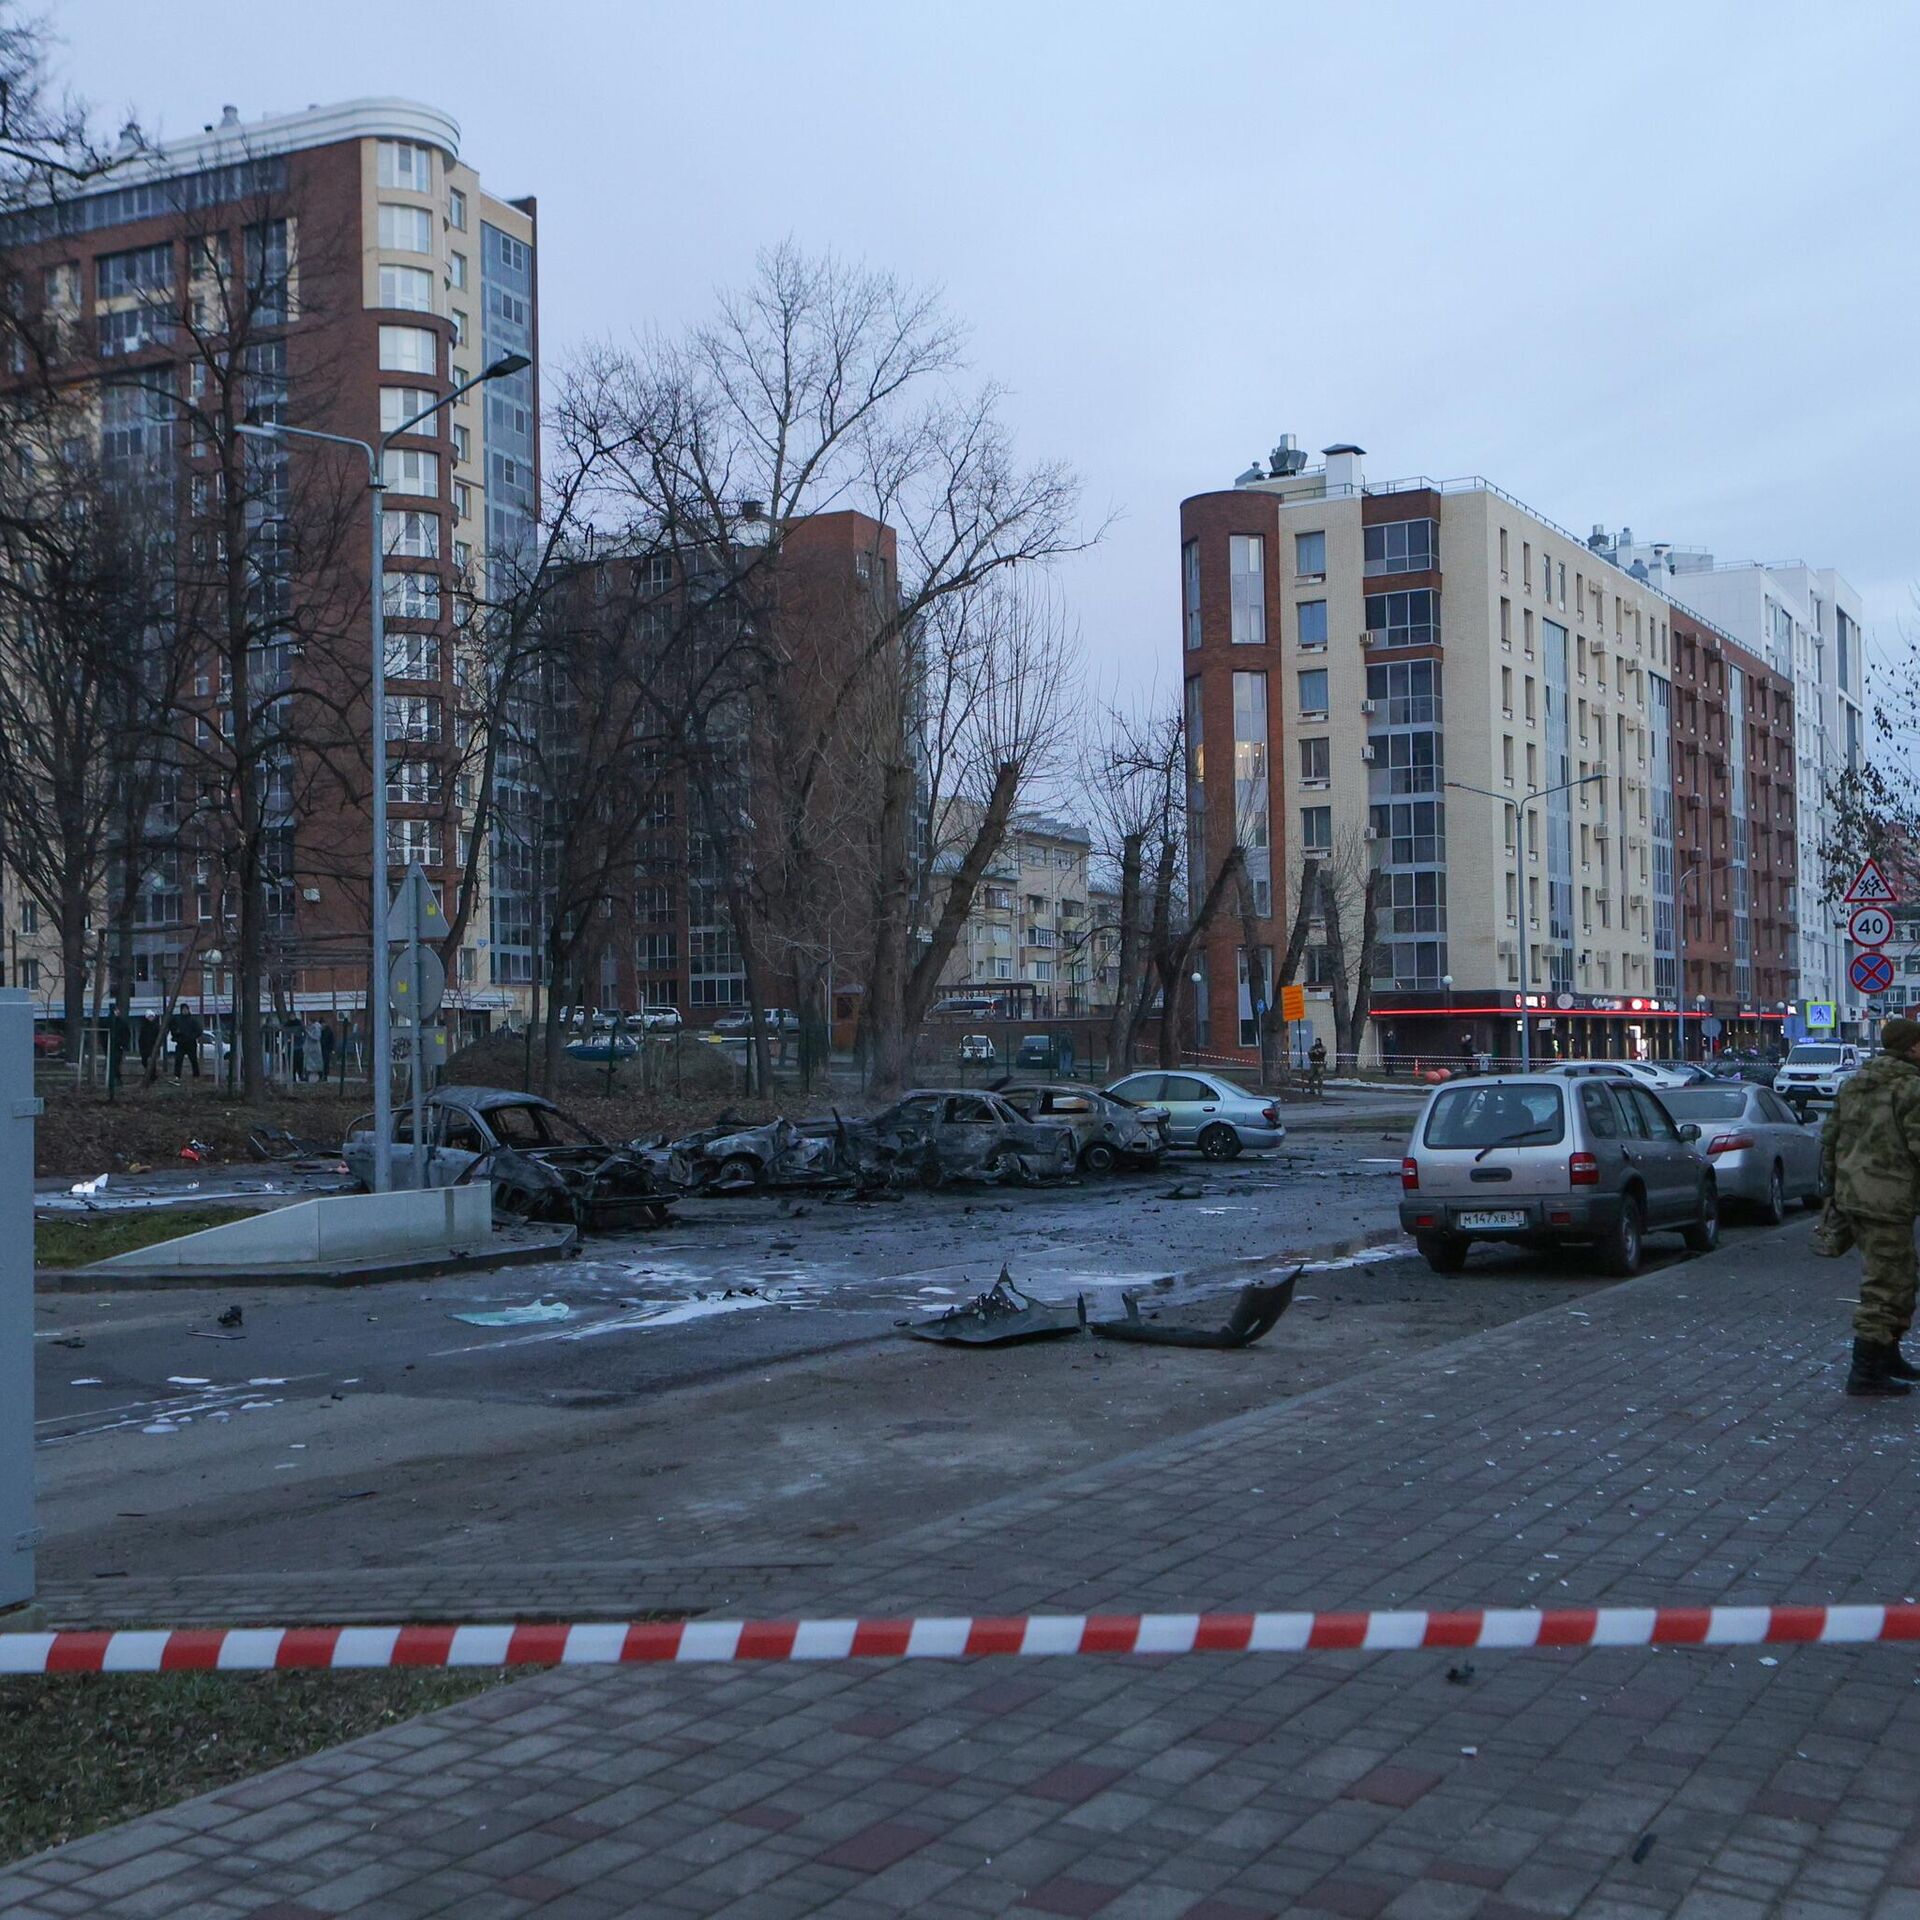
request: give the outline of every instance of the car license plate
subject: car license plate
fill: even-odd
[[[1457,1216],[1457,1225],[1463,1229],[1524,1228],[1528,1223],[1528,1216],[1524,1210],[1464,1211]]]

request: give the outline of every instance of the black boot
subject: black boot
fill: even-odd
[[[1898,1358],[1898,1343],[1882,1343],[1856,1338],[1854,1342],[1851,1368],[1845,1384],[1845,1392],[1852,1397],[1894,1397],[1908,1395],[1912,1390],[1904,1379],[1893,1377],[1890,1357]]]
[[[1900,1343],[1896,1342],[1886,1349],[1888,1357],[1887,1371],[1890,1378],[1897,1381],[1920,1382],[1920,1368],[1916,1368],[1907,1358]]]

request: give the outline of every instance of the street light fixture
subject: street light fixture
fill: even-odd
[[[236,434],[273,441],[297,438],[357,448],[367,459],[372,549],[371,585],[372,687],[371,694],[372,782],[371,955],[367,1000],[374,1099],[374,1191],[390,1191],[392,1115],[390,1011],[386,983],[389,960],[387,858],[388,823],[385,715],[384,547],[383,456],[393,442],[480,385],[523,371],[532,364],[529,355],[509,352],[372,443],[357,437],[280,424],[247,423],[235,427]]]
[[[1523,859],[1523,818],[1527,810],[1540,801],[1559,793],[1606,779],[1605,773],[1597,772],[1544,789],[1531,790],[1523,799],[1463,782],[1448,780],[1446,787],[1476,794],[1512,808],[1515,816],[1515,854],[1517,864]],[[1521,1072],[1531,1072],[1529,952],[1530,917],[1528,912],[1526,890],[1523,884],[1517,888],[1518,954]]]

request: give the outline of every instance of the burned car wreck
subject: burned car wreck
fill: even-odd
[[[1105,1174],[1122,1167],[1152,1169],[1167,1150],[1169,1117],[1166,1108],[1139,1104],[1089,1086],[1066,1083],[1009,1084],[998,1089],[999,1096],[1025,1119],[1065,1125],[1074,1137],[1078,1166],[1089,1174]]]
[[[955,1090],[917,1090],[869,1118],[778,1119],[752,1126],[723,1114],[714,1126],[674,1142],[703,1191],[736,1193],[814,1187],[876,1191],[913,1179],[929,1189],[964,1180],[1034,1181],[1072,1175],[1079,1153],[1071,1127],[1061,1121],[1028,1119],[996,1094]]]
[[[672,1148],[609,1144],[540,1095],[496,1089],[451,1086],[430,1093],[425,1112],[428,1186],[442,1187],[490,1181],[495,1217],[575,1225],[584,1231],[613,1231],[665,1221],[670,1205],[693,1184],[686,1160]],[[350,1130],[341,1153],[349,1172],[366,1188],[373,1186],[375,1140],[371,1116],[363,1116]],[[396,1112],[390,1151],[397,1174],[410,1180],[413,1145],[411,1113]]]

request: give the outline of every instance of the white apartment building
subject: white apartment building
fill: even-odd
[[[1838,572],[1801,563],[1720,563],[1706,550],[1636,540],[1628,527],[1614,537],[1598,526],[1588,544],[1628,572],[1721,627],[1793,683],[1796,739],[1797,881],[1793,920],[1798,929],[1799,997],[1838,1004],[1844,1031],[1860,1032],[1870,1010],[1848,983],[1845,914],[1821,899],[1828,880],[1819,853],[1827,828],[1825,797],[1829,780],[1859,763],[1866,749],[1866,679],[1860,595]]]

